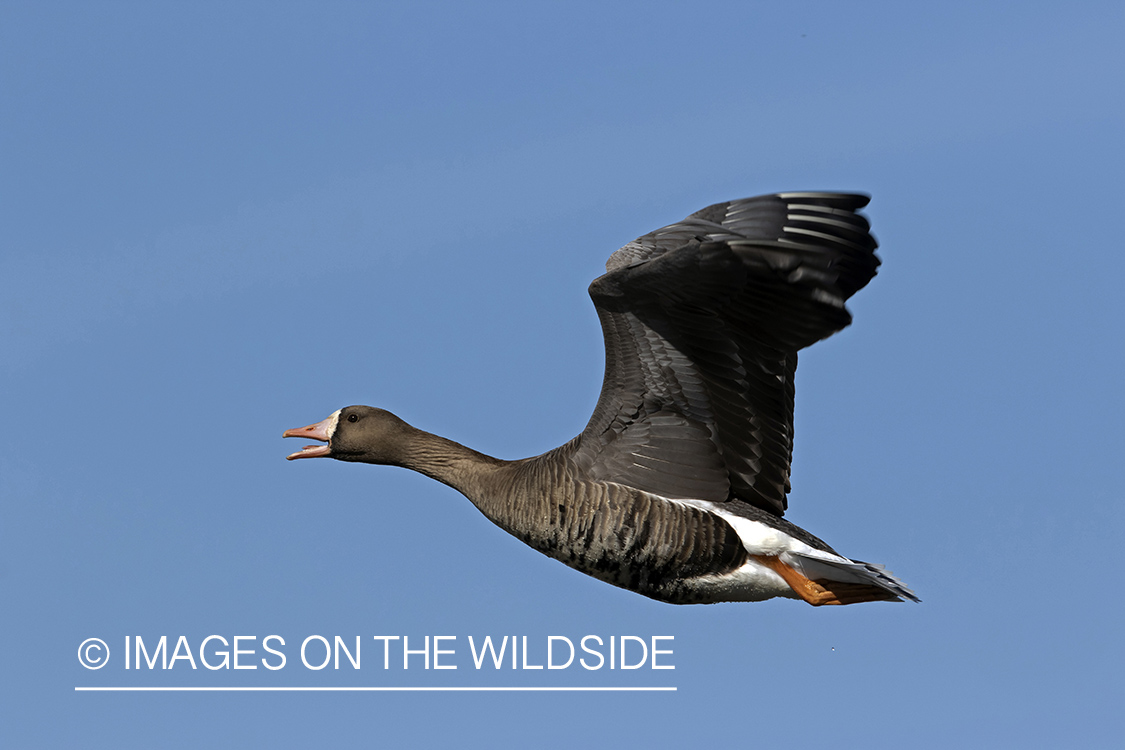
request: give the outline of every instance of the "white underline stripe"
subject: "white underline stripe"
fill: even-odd
[[[475,691],[498,692],[640,692],[677,691],[677,686],[664,687],[529,687],[504,686],[498,687],[476,686],[419,687],[405,686],[362,686],[358,687],[338,686],[319,687],[315,686],[243,687],[222,687],[216,686],[200,687],[88,686],[75,686],[74,691],[119,692],[315,692],[466,692]]]

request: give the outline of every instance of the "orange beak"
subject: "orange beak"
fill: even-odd
[[[301,437],[328,443],[336,426],[337,415],[334,414],[328,418],[315,424],[300,428],[286,430],[283,434],[283,438],[294,437]],[[331,445],[310,445],[304,447],[301,451],[288,455],[286,459],[291,460],[301,458],[320,457],[330,455]]]

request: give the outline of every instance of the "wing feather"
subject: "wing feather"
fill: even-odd
[[[577,442],[574,458],[590,477],[669,496],[722,502],[740,500],[780,516],[786,511],[793,440],[794,377],[798,351],[849,325],[851,318],[843,303],[874,276],[879,262],[867,220],[857,212],[868,200],[866,196],[834,193],[785,193],[713,205],[625,245],[607,260],[607,273],[591,283],[590,292],[601,320],[606,348],[606,372],[601,395],[591,420]]]

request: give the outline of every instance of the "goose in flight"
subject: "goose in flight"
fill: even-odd
[[[681,604],[795,598],[817,605],[919,599],[884,567],[843,557],[814,535],[785,520],[793,442],[794,377],[800,350],[846,327],[852,321],[844,302],[872,279],[879,263],[867,220],[857,212],[869,202],[864,195],[819,192],[789,192],[716,204],[629,243],[609,256],[606,272],[588,287],[603,329],[606,353],[605,379],[592,417],[580,436],[536,458],[500,460],[413,427],[384,409],[350,405],[312,426],[284,431],[284,435],[320,441],[288,456],[292,459],[319,457],[404,467],[425,474],[460,491],[491,521],[537,550],[595,578],[662,601]]]

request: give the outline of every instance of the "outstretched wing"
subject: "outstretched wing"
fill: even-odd
[[[879,262],[867,220],[856,211],[868,203],[867,196],[830,193],[786,193],[717,204],[629,243],[609,257],[606,274],[593,281],[589,290],[601,320],[606,348],[606,372],[598,404],[575,449],[574,458],[590,478],[616,482],[666,496],[723,502],[737,498],[780,516],[786,508],[793,439],[794,378],[798,350],[841,330],[852,320],[843,303],[874,276]]]

